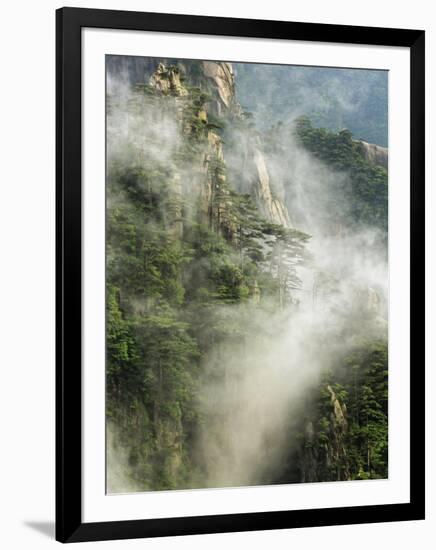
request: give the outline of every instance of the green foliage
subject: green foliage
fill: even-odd
[[[337,189],[331,195],[335,197],[349,197],[347,203],[351,205],[351,211],[343,213],[344,207],[343,203],[338,205],[332,204],[330,213],[333,219],[337,218],[342,219],[347,225],[365,225],[379,228],[387,233],[388,185],[387,172],[384,168],[371,164],[364,159],[360,144],[352,139],[352,134],[347,130],[341,130],[338,134],[323,128],[315,128],[307,117],[303,117],[297,120],[296,132],[299,139],[306,149],[344,177],[337,180]]]
[[[110,397],[118,396],[119,399],[125,400],[129,398],[131,387],[135,387],[140,381],[140,376],[136,368],[138,357],[131,325],[123,316],[122,312],[119,305],[119,290],[110,283],[107,287],[106,303],[107,307],[106,328],[107,372],[107,390]],[[128,393],[123,393],[125,389]]]
[[[138,490],[184,488],[195,478],[200,486],[206,475],[194,452],[199,423],[199,384],[204,376],[224,377],[219,350],[230,342],[243,343],[255,325],[249,313],[283,310],[294,302],[294,292],[301,287],[298,268],[307,261],[308,234],[266,221],[260,214],[249,194],[236,192],[235,179],[242,175],[229,170],[219,151],[210,144],[226,135],[230,124],[254,133],[249,112],[237,119],[220,117],[210,109],[211,91],[204,81],[198,62],[188,61],[167,70],[179,72],[187,95],[158,95],[152,85],[138,85],[127,110],[143,141],[127,140],[108,163],[107,192],[107,264],[106,268],[107,408],[108,425],[116,427],[115,441],[126,453],[128,476]],[[387,465],[387,351],[385,343],[369,342],[352,350],[325,378],[313,400],[316,410],[312,413],[315,439],[310,441],[300,433],[305,449],[317,455],[319,479],[356,479],[384,477]],[[357,197],[348,220],[349,224],[371,224],[386,229],[387,174],[364,161],[349,132],[334,133],[313,127],[308,120],[300,120],[297,131],[303,146],[338,171],[348,174],[349,189],[342,190]],[[164,120],[168,113],[178,121],[182,138],[168,157],[155,154],[162,138],[140,130],[144,120],[137,116],[151,107],[155,116]],[[332,418],[332,396],[330,386],[347,417],[348,427],[340,442],[347,450],[346,456],[338,450],[337,428]],[[202,185],[208,189],[206,216],[197,203],[205,198],[189,193],[200,173]],[[184,194],[179,189],[181,173],[184,178]],[[117,107],[109,100],[108,112]],[[205,372],[206,363],[212,372]]]
[[[311,446],[317,462],[316,478],[312,481],[323,480],[352,479],[385,479],[388,475],[388,355],[387,342],[383,340],[363,341],[356,345],[343,357],[341,362],[334,370],[326,371],[317,396],[315,389],[311,401],[315,403],[315,407],[309,415],[315,428],[315,434]],[[338,422],[332,402],[332,391],[340,407],[346,422],[345,427]],[[304,434],[300,434],[301,439],[305,440]],[[303,461],[302,468],[306,467]]]
[[[350,416],[350,436],[353,453],[352,457],[355,463],[356,478],[363,474],[371,478],[387,478],[388,442],[388,355],[387,342],[383,341],[376,342],[366,342],[345,358],[342,376],[347,383],[348,390],[351,396],[347,405]]]

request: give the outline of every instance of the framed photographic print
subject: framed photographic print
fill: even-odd
[[[420,519],[424,518],[424,31],[65,8],[57,10],[57,539],[66,542]]]

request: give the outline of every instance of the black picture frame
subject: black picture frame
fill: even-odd
[[[70,8],[61,8],[56,12],[56,178],[57,182],[56,315],[57,370],[56,391],[56,540],[63,542],[71,542],[275,529],[299,527],[398,521],[425,519],[424,465],[424,276],[424,93],[424,65],[425,31],[414,30],[255,20]],[[81,31],[83,27],[113,29],[121,29],[292,40],[406,47],[410,49],[411,163],[410,189],[411,193],[411,271],[410,442],[410,503],[222,515],[89,523],[82,523],[82,432],[81,428],[82,294],[81,275],[82,271],[81,106]]]

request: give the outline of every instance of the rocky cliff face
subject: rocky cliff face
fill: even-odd
[[[180,77],[180,70],[174,66],[166,67],[163,63],[159,63],[157,68],[150,78],[150,85],[164,95],[170,95],[182,97],[188,95],[187,89],[182,85]]]
[[[269,221],[287,227],[291,226],[289,214],[283,200],[275,194],[264,155],[258,138],[247,129],[239,135],[243,143],[231,144],[237,146],[240,165],[237,170],[240,176],[239,188],[244,187],[252,197],[262,215]],[[236,99],[234,77],[231,63],[204,61],[203,68],[205,77],[212,82],[212,90],[215,96],[213,104],[216,112],[219,116],[234,118],[240,123],[244,121],[244,115],[240,106]],[[239,182],[235,182],[237,188]],[[224,147],[224,156],[226,152]]]
[[[255,175],[252,186],[252,190],[260,211],[265,218],[274,223],[288,227],[290,226],[290,222],[288,210],[282,201],[276,196],[274,196],[270,182],[270,179],[265,159],[260,149],[254,148],[252,161],[255,167]]]
[[[228,109],[235,104],[235,92],[233,72],[231,63],[221,62],[203,61],[202,65],[203,67],[204,75],[213,82],[213,86],[219,99],[217,102],[218,106],[218,111],[221,112],[221,106]]]
[[[199,109],[196,115],[206,126],[211,117],[231,121],[230,128],[234,122],[240,127],[244,125],[244,113],[235,96],[235,81],[231,63],[210,61],[197,62],[166,60],[159,61],[154,58],[133,58],[122,56],[110,56],[108,63],[108,75],[122,74],[125,82],[133,86],[143,83],[148,84],[165,96],[173,96],[182,99],[189,95],[188,84],[197,86],[210,95],[203,109]],[[239,156],[238,177],[231,180],[237,190],[249,193],[262,214],[269,222],[291,227],[290,217],[283,198],[277,195],[259,138],[247,127],[241,136],[241,143],[237,144],[237,153],[224,143],[218,132],[213,129],[209,131],[209,151],[205,152],[204,159],[198,161],[204,174],[216,152],[222,159],[223,163],[228,165],[229,156]],[[213,198],[209,178],[206,184],[209,189],[200,189],[201,201],[205,209],[205,201]]]
[[[235,156],[238,165],[231,168],[227,165],[227,156],[235,152],[228,150],[220,134],[213,127],[207,129],[207,138],[203,153],[198,159],[199,169],[204,175],[203,181],[197,182],[201,217],[203,222],[220,227],[221,231],[232,233],[231,221],[226,216],[226,206],[225,187],[229,177],[237,190],[241,192],[241,187],[250,194],[263,217],[273,223],[287,227],[291,226],[288,210],[282,200],[274,192],[265,158],[258,137],[253,135],[248,126],[242,131],[241,140],[245,143]],[[234,76],[231,63],[205,61],[201,64],[203,76],[196,75],[196,82],[209,94],[209,98],[205,104],[200,106],[194,115],[199,125],[207,127],[211,116],[224,120],[237,121],[240,127],[244,125],[244,116],[235,96]],[[150,77],[149,84],[163,95],[171,95],[183,101],[189,94],[187,87],[183,84],[182,72],[189,76],[189,66],[170,66],[160,63]]]
[[[388,170],[388,148],[377,145],[363,141],[358,141],[361,147],[361,151],[364,157],[367,161],[382,167]]]
[[[347,410],[345,404],[341,402],[333,388],[328,384],[324,387],[325,401],[325,415],[320,422],[315,422],[315,418],[308,418],[304,428],[303,441],[299,453],[299,469],[301,477],[300,482],[317,482],[329,477],[333,480],[351,480],[349,465],[346,440],[349,431],[347,416]]]

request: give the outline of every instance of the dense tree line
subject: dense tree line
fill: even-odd
[[[296,132],[300,142],[317,158],[321,160],[335,171],[346,176],[343,180],[338,179],[338,188],[334,196],[345,196],[351,208],[347,213],[346,223],[354,226],[360,225],[378,228],[387,233],[388,209],[388,179],[386,170],[367,161],[363,156],[360,143],[354,140],[350,130],[344,129],[336,133],[324,128],[315,128],[307,117],[302,117],[297,120],[296,127]],[[337,210],[333,206],[333,211],[337,215]]]

